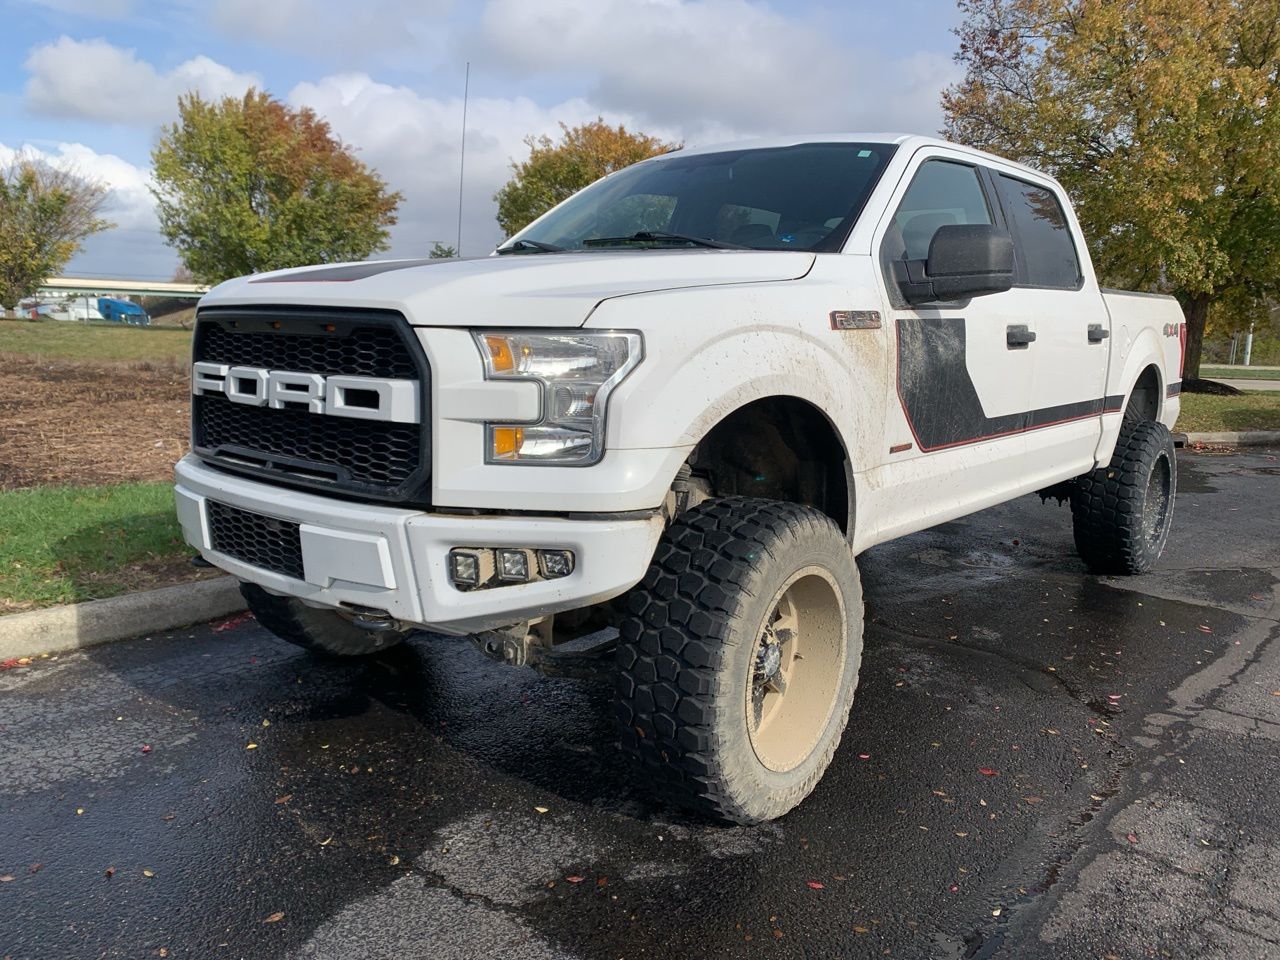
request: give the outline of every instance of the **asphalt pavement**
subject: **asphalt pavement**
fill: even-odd
[[[1174,533],[1157,571],[1131,580],[1089,576],[1073,555],[1068,509],[1029,497],[872,550],[861,559],[869,616],[861,686],[840,752],[813,797],[782,821],[754,829],[707,826],[652,802],[613,748],[607,668],[585,679],[550,679],[486,660],[465,641],[427,636],[365,663],[316,661],[246,620],[133,640],[0,671],[0,958],[608,958],[1011,958],[1280,957],[1280,466],[1272,450],[1236,454],[1182,453]]]

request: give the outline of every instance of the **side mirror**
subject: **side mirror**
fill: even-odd
[[[903,296],[910,304],[955,300],[1007,291],[1012,287],[1014,271],[1013,242],[1007,231],[989,224],[952,224],[939,227],[931,239],[927,261],[903,261],[906,275],[900,281]]]

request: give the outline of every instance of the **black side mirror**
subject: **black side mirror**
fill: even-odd
[[[952,224],[939,227],[931,239],[927,261],[901,261],[905,270],[900,271],[900,285],[904,297],[910,304],[955,300],[1007,291],[1011,288],[1014,274],[1013,242],[1008,232],[993,225],[981,224]]]

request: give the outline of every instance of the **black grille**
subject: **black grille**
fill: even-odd
[[[223,363],[303,373],[334,374],[416,380],[420,372],[396,330],[387,326],[359,326],[333,333],[319,332],[310,334],[297,331],[293,320],[286,331],[282,320],[280,332],[241,331],[214,323],[200,328],[200,358]],[[311,323],[315,328],[321,325],[312,316]]]
[[[302,552],[298,524],[242,510],[214,501],[206,501],[212,546],[214,550],[247,564],[300,580],[304,578]]]
[[[364,498],[426,504],[429,490],[429,379],[425,357],[401,315],[385,311],[338,311],[319,308],[208,308],[199,312],[194,341],[193,360],[329,376],[361,376],[417,381],[422,402],[419,424],[394,423],[311,413],[301,406],[279,409],[233,402],[217,392],[193,397],[193,447],[198,455],[229,470],[272,479],[286,484]]]

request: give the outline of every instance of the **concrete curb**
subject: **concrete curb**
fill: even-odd
[[[1280,445],[1280,431],[1274,430],[1266,431],[1218,432],[1205,432],[1185,433],[1187,444],[1199,443],[1209,445],[1246,446]]]
[[[66,652],[226,616],[245,609],[236,578],[228,576],[214,579],[127,594],[112,598],[65,605],[0,617],[0,660],[41,654]]]

